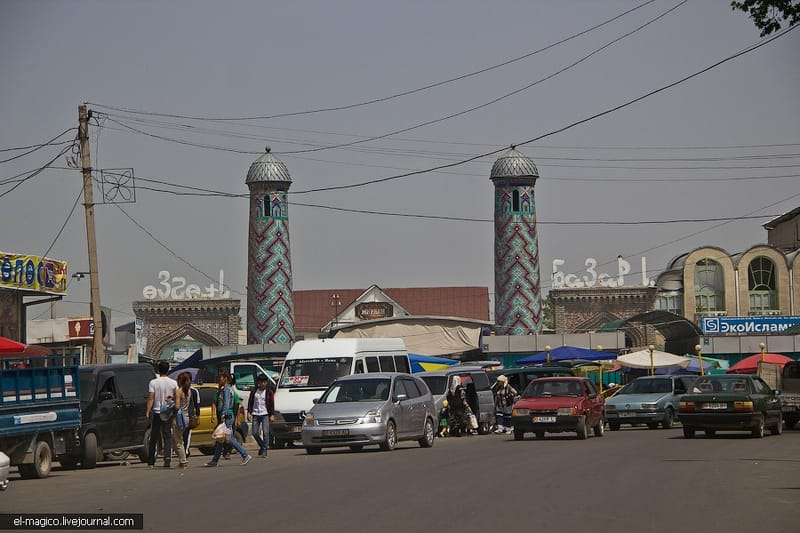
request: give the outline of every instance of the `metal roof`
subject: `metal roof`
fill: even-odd
[[[513,146],[509,150],[494,162],[489,179],[504,178],[513,178],[524,177],[539,178],[538,170],[532,159],[522,154]]]
[[[285,164],[272,154],[268,146],[265,154],[261,156],[252,163],[247,173],[246,184],[257,182],[284,182],[291,183],[291,178],[288,170]]]

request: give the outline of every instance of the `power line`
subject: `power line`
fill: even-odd
[[[345,110],[382,102],[416,93],[458,81],[496,69],[532,56],[564,43],[602,27],[654,2],[656,0],[648,0],[601,23],[563,39],[536,50],[497,64],[442,81],[433,83],[414,89],[397,93],[391,95],[357,103],[295,112],[289,112],[263,116],[239,117],[226,118],[222,117],[202,117],[142,111],[88,102],[92,106],[128,113],[182,119],[208,121],[240,121],[263,120],[311,114],[332,111]]]
[[[0,164],[6,163],[28,155],[48,146],[55,145],[71,144],[75,141],[67,141],[55,143],[56,140],[71,131],[77,129],[73,127],[65,130],[57,136],[46,142],[41,144],[24,147],[11,148],[0,150],[1,151],[9,151],[25,149],[31,149],[28,151],[17,155],[4,160],[0,160]]]
[[[59,239],[76,208],[83,193],[83,189],[82,187],[72,206],[64,222],[60,228],[52,242],[45,252],[40,257],[46,257],[49,253],[57,241]]]
[[[0,198],[1,198],[9,194],[15,190],[19,187],[25,182],[33,178],[42,172],[46,169],[56,160],[68,151],[73,148],[74,142],[73,145],[68,146],[62,149],[56,156],[41,167],[31,172],[24,178],[18,180],[16,184],[6,191],[0,194]]]

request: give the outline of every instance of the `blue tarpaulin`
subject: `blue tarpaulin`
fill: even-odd
[[[581,359],[594,361],[597,360],[610,360],[617,359],[617,354],[612,352],[608,352],[581,348],[569,346],[559,346],[550,350],[550,362],[572,359]],[[515,361],[519,365],[527,365],[538,364],[547,362],[547,352],[540,352]]]
[[[411,366],[411,372],[414,373],[437,370],[441,370],[451,365],[458,364],[457,360],[438,357],[420,355],[416,354],[409,354],[409,358]]]

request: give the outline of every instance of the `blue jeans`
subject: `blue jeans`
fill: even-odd
[[[252,415],[252,434],[259,446],[259,453],[266,454],[268,450],[269,438],[269,415]]]
[[[162,451],[164,459],[164,464],[168,465],[170,461],[172,447],[171,430],[171,422],[166,422],[162,421],[158,412],[151,412],[150,427],[150,436],[148,444],[148,465],[153,466],[156,460],[156,454],[157,444],[160,442],[162,446]]]
[[[512,412],[512,406],[508,406],[501,409],[502,410],[497,410],[495,414],[496,418],[496,424],[498,429],[502,429],[509,430],[512,428],[512,420],[511,416]]]
[[[236,440],[233,428],[234,417],[230,416],[229,418],[226,418],[225,423],[226,427],[231,430],[230,437],[230,444],[243,458],[247,458],[248,454],[241,444]],[[215,449],[213,458],[213,462],[218,462],[223,450],[223,442],[218,440],[215,444]]]

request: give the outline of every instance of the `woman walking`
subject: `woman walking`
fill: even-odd
[[[189,373],[183,373],[178,376],[177,386],[175,394],[175,404],[176,414],[171,418],[173,439],[173,448],[179,459],[179,468],[185,468],[188,464],[183,438],[183,434],[184,430],[188,424],[189,416],[188,408],[190,400],[190,395],[191,377]]]
[[[221,407],[212,418],[212,424],[224,423],[230,435],[230,442],[232,446],[242,457],[241,465],[247,465],[253,457],[247,453],[240,443],[236,440],[233,426],[235,417],[234,410],[234,393],[230,386],[230,373],[227,371],[223,371],[220,376],[219,383],[220,389]],[[204,466],[209,467],[216,467],[222,454],[223,448],[223,444],[221,440],[217,440],[215,446],[214,458]]]

